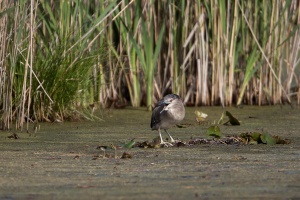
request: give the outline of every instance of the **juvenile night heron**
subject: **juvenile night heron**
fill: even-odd
[[[185,109],[182,101],[178,95],[174,94],[168,94],[159,101],[155,107],[152,112],[151,123],[151,129],[154,130],[158,130],[159,136],[160,136],[161,144],[166,145],[166,146],[171,145],[170,143],[166,142],[163,141],[160,129],[164,129],[166,133],[167,133],[171,140],[171,142],[175,142],[171,135],[168,133],[167,129],[168,129],[183,120],[185,116]]]

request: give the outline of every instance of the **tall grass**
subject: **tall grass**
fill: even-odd
[[[49,121],[71,119],[77,118],[79,113],[83,114],[84,110],[78,108],[86,108],[90,102],[94,102],[96,97],[90,96],[98,93],[88,89],[94,84],[92,74],[93,69],[98,68],[106,54],[104,50],[104,43],[96,43],[93,39],[98,36],[97,23],[103,19],[115,4],[111,3],[99,16],[94,15],[93,11],[89,10],[94,6],[86,2],[81,4],[79,1],[56,1],[52,2],[46,1],[16,1],[16,4],[10,1],[4,2],[1,6],[1,19],[6,21],[7,26],[2,28],[1,32],[4,37],[5,43],[4,47],[5,51],[4,55],[1,59],[3,72],[1,75],[1,81],[5,81],[1,89],[1,105],[3,109],[1,120],[3,129],[7,129],[11,128],[11,121],[16,119],[16,128],[23,128],[24,121]]]
[[[17,128],[22,128],[25,122],[35,121],[48,121],[72,119],[84,116],[89,118],[88,109],[95,104],[105,107],[127,104],[136,107],[143,105],[150,109],[162,95],[172,92],[180,94],[186,105],[217,105],[226,106],[246,104],[258,105],[290,103],[292,98],[296,97],[297,103],[300,103],[299,77],[300,71],[299,41],[300,6],[297,0],[275,1],[243,1],[237,0],[227,1],[197,0],[177,1],[172,0],[160,1],[124,0],[120,1],[82,0],[44,1],[46,0],[14,1],[2,0],[0,4],[0,40],[1,44],[0,55],[0,120],[2,129],[9,129],[14,120]]]

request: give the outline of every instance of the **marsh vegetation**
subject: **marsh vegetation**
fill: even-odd
[[[187,105],[199,106],[203,105],[207,106],[216,105],[227,106],[245,104],[253,105],[280,104],[291,101],[294,96],[299,105],[300,101],[299,81],[300,9],[299,2],[295,0],[277,1],[243,1],[237,0],[227,1],[197,0],[179,1],[170,0],[160,1],[124,0],[120,1],[82,0],[47,1],[43,0],[18,1],[2,0],[0,6],[0,129],[10,129],[14,121],[17,129],[23,129],[25,122],[31,122],[73,119],[84,116],[91,119],[90,112],[96,107],[106,107],[128,105],[135,107],[144,106],[150,109],[153,104],[165,94],[171,92],[179,94]]]

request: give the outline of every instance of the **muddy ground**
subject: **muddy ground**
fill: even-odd
[[[0,174],[0,199],[147,199],[240,199],[244,198],[259,199],[300,199],[300,109],[296,107],[292,109],[287,105],[282,107],[278,106],[267,106],[263,107],[247,106],[240,109],[236,108],[227,108],[231,113],[241,121],[241,126],[220,126],[222,132],[226,135],[237,135],[243,132],[264,131],[290,140],[291,144],[279,145],[245,145],[203,144],[179,147],[148,149],[137,148],[112,150],[108,149],[104,152],[97,148],[98,146],[121,145],[135,138],[135,141],[150,141],[157,136],[157,132],[151,131],[149,126],[151,113],[143,109],[104,110],[99,114],[105,121],[86,122],[40,123],[40,129],[35,136],[17,131],[0,132],[0,149],[1,153]],[[218,120],[224,110],[220,107],[201,107],[199,108],[187,108],[186,118],[183,122],[187,128],[174,128],[169,131],[176,138],[187,141],[191,138],[206,138],[205,133],[210,123],[199,125],[195,122],[194,110],[200,110],[208,114],[208,121],[212,122]],[[119,159],[123,152],[130,153],[132,159]],[[15,132],[20,138],[10,140],[8,136]],[[105,152],[111,158],[102,158]],[[33,134],[33,124],[31,128]]]

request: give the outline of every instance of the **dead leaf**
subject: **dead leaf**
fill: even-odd
[[[207,114],[200,111],[195,110],[197,111],[194,112],[196,116],[196,120],[197,122],[201,122],[205,121],[208,115]]]
[[[123,152],[122,157],[121,155],[121,159],[131,159],[132,157],[132,155],[126,152]]]

